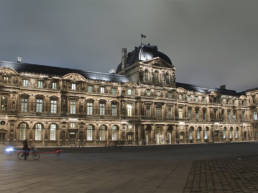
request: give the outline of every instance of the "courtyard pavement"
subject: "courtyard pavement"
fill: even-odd
[[[156,193],[239,193],[258,193],[258,143],[252,143],[250,144],[219,144],[197,145],[178,145],[159,147],[152,147],[136,148],[138,147],[116,149],[116,151],[105,151],[97,149],[89,151],[75,152],[77,151],[64,152],[59,155],[42,153],[40,160],[36,161],[30,159],[26,161],[17,159],[16,154],[10,155],[5,155],[1,149],[0,156],[0,193],[52,193],[56,192],[73,193],[143,193],[147,192]]]

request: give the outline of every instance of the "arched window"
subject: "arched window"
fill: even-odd
[[[101,141],[105,141],[106,139],[106,126],[105,125],[101,125],[99,131],[99,140]]]
[[[237,126],[235,133],[235,139],[238,139],[239,128]]]
[[[225,127],[223,131],[223,138],[225,141],[226,137],[226,132],[227,128]]]
[[[55,124],[51,124],[50,127],[50,139],[51,141],[55,141],[56,139],[56,133],[57,125]]]
[[[112,136],[112,141],[114,141],[118,140],[118,127],[115,125],[112,126],[112,132],[111,130]]]
[[[207,127],[204,131],[204,139],[207,140],[208,138],[208,134],[209,128]]]
[[[25,123],[21,123],[19,129],[19,139],[21,140],[25,140],[26,138],[27,124]]]
[[[194,128],[192,126],[189,131],[189,139],[190,141],[193,140],[193,132]]]
[[[233,128],[231,127],[230,129],[229,138],[232,139],[233,137]]]
[[[38,123],[35,125],[35,140],[38,141],[42,140],[42,124]]]
[[[92,141],[93,139],[93,129],[94,129],[93,125],[88,125],[87,130],[87,141]]]
[[[201,129],[200,126],[197,130],[196,137],[197,140],[200,140],[201,136]]]

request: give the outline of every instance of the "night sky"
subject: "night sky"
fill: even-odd
[[[82,69],[88,71],[94,71],[107,72],[111,69],[115,69],[121,60],[121,49],[125,47],[130,51],[140,44],[140,33],[147,35],[145,42],[157,45],[161,51],[167,54],[176,66],[177,81],[194,84],[205,87],[214,88],[226,83],[228,89],[244,90],[250,88],[258,87],[258,5],[258,0],[101,0],[0,0],[0,60],[16,61],[16,56],[22,56],[24,62]]]

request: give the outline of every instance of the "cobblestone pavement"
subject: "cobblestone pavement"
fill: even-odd
[[[256,156],[252,156],[238,157],[234,159],[214,160],[210,160],[194,161],[190,172],[184,189],[184,193],[258,193],[258,155]]]
[[[34,161],[30,159],[27,161],[21,160],[17,160],[16,154],[10,155],[6,155],[0,152],[0,193],[89,193],[164,193],[215,192],[223,193],[230,192],[255,192],[257,185],[253,182],[257,181],[257,158],[244,156],[257,154],[258,144],[227,144],[225,145],[198,145],[161,147],[157,148],[153,147],[131,150],[126,152],[122,150],[119,152],[92,152],[63,153],[59,156],[52,154],[41,154],[40,160]],[[234,157],[242,155],[244,159],[240,160],[232,159]]]

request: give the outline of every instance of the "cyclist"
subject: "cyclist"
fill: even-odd
[[[24,158],[24,160],[26,160],[28,155],[29,155],[29,151],[30,151],[28,144],[28,142],[29,141],[25,140],[24,139],[23,144]]]

